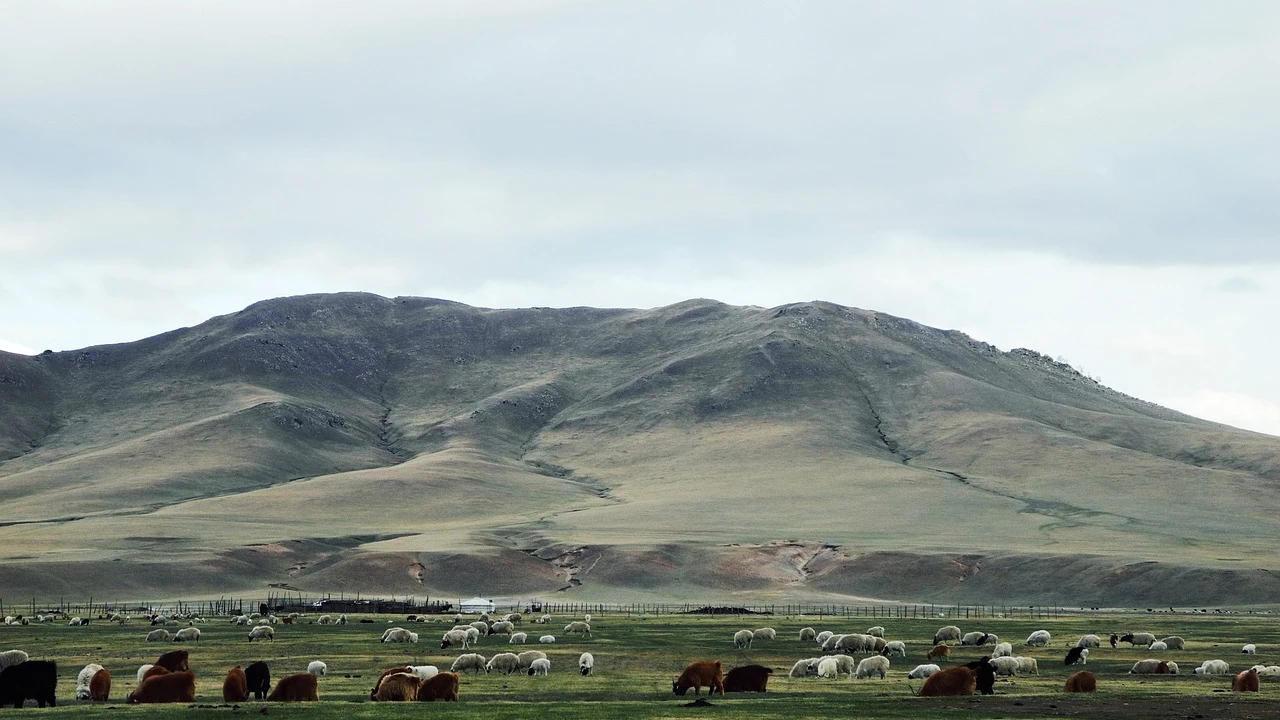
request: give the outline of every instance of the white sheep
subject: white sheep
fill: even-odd
[[[570,623],[565,627],[564,632],[567,634],[572,634],[576,633],[581,634],[587,637],[591,637],[591,628],[588,622],[582,621],[575,621]]]
[[[1100,647],[1101,643],[1100,637],[1095,634],[1086,634],[1081,636],[1077,643],[1077,647],[1084,648],[1096,648]]]
[[[1256,654],[1257,649],[1255,644],[1251,643],[1243,645],[1241,652],[1243,654],[1247,654],[1251,655]]]
[[[1018,663],[1018,673],[1024,675],[1031,674],[1038,675],[1038,664],[1036,658],[1025,656],[1017,656],[1016,659]]]
[[[1148,649],[1152,652],[1165,651],[1169,649],[1167,644],[1162,641],[1156,641],[1150,645]]]
[[[462,623],[461,622],[464,616],[460,613],[455,613],[455,615],[453,621],[456,624]]]
[[[818,633],[814,639],[818,645],[824,645],[827,640],[831,638],[835,634],[831,631],[823,631]]]
[[[340,625],[344,625],[348,624],[348,615],[344,613],[339,615],[337,619],[335,624]]]
[[[890,657],[896,655],[903,657],[907,656],[906,647],[904,641],[889,641],[882,652],[886,657]]]
[[[745,649],[749,648],[753,639],[753,635],[752,631],[743,629],[736,632],[733,637],[733,644],[736,649]]]
[[[136,683],[141,684],[147,671],[149,671],[154,665],[149,663],[148,664],[144,664],[139,667],[136,673]]]
[[[476,628],[469,626],[461,626],[460,629],[468,635],[468,643],[475,644],[479,641],[481,634]]]
[[[1043,647],[1049,644],[1051,637],[1050,631],[1045,630],[1037,630],[1030,634],[1027,639],[1025,644],[1029,646],[1034,646]]]
[[[486,672],[501,672],[505,674],[510,674],[519,669],[519,661],[518,657],[515,653],[506,652],[493,655],[486,665]]]
[[[1164,661],[1152,658],[1136,661],[1131,668],[1128,674],[1157,674],[1158,668],[1161,664],[1168,665]]]
[[[580,674],[584,676],[592,674],[594,666],[594,657],[590,652],[585,652],[580,655],[579,664]]]
[[[909,679],[924,679],[941,670],[940,666],[933,664],[922,664],[917,666],[907,674]]]
[[[549,659],[545,658],[540,658],[533,661],[530,666],[528,671],[528,675],[533,676],[546,676],[549,672],[551,664]]]
[[[543,614],[537,619],[533,622],[540,624],[546,624],[550,623],[553,618],[550,614]]]
[[[316,660],[309,663],[307,668],[307,672],[316,676],[323,676],[327,675],[327,665],[325,662]]]
[[[1201,665],[1192,672],[1196,675],[1224,675],[1229,673],[1230,668],[1228,663],[1220,659],[1205,660]]]
[[[147,633],[145,640],[147,642],[155,642],[166,641],[170,639],[170,634],[168,630],[162,628],[158,628]]]
[[[80,626],[89,625],[88,621],[83,619],[79,617],[74,617],[68,622],[68,626]]]
[[[885,628],[881,626],[872,626],[865,631],[865,634],[870,635],[876,637],[884,638]]]
[[[774,628],[766,627],[753,631],[753,639],[774,640],[776,637],[776,632]]]
[[[433,665],[423,665],[419,666],[408,666],[413,674],[417,675],[420,679],[425,680],[431,678],[439,673],[438,667]]]
[[[520,666],[522,668],[528,668],[534,660],[547,657],[545,652],[537,650],[530,650],[519,653],[518,657]]]
[[[810,668],[820,662],[821,658],[808,658],[797,661],[793,666],[789,674],[790,677],[796,678],[810,676]]]
[[[1008,642],[1002,642],[997,644],[992,652],[991,657],[995,658],[1002,657],[1010,657],[1013,655],[1012,650],[1012,644]]]
[[[102,665],[95,663],[89,663],[78,674],[76,684],[75,699],[80,700],[89,700],[91,697],[90,688],[90,684],[93,677],[97,672],[103,669]]]
[[[1280,677],[1280,665],[1265,666],[1260,664],[1252,667],[1258,673],[1260,677]]]
[[[268,625],[267,625],[253,627],[248,635],[248,638],[251,642],[256,639],[266,639],[274,641],[274,629]]]
[[[1166,644],[1167,648],[1171,650],[1181,650],[1185,649],[1185,639],[1179,636],[1171,636],[1159,641]]]
[[[173,635],[173,642],[180,642],[199,641],[201,637],[201,632],[199,628],[193,627],[187,627],[179,630]]]
[[[932,643],[934,646],[948,641],[957,642],[961,640],[962,636],[960,629],[955,625],[941,627],[934,635]]]
[[[417,633],[401,628],[397,627],[389,629],[384,635],[381,642],[386,643],[416,643],[420,640]]]
[[[326,625],[331,624],[333,621],[331,615],[325,614],[327,615],[322,615],[317,618],[317,624]]]
[[[584,614],[584,621],[589,624],[592,620],[592,616],[589,614]]]
[[[819,677],[831,679],[836,679],[839,673],[837,660],[833,657],[827,657],[821,659],[818,664],[817,673]]]
[[[509,644],[522,644],[526,643],[527,639],[527,633],[523,632],[516,632],[511,635],[509,639]]]
[[[996,670],[997,676],[1012,676],[1017,674],[1019,666],[1017,658],[1010,656],[1002,656],[998,657],[992,657],[989,662]]]
[[[451,672],[461,672],[469,670],[477,673],[486,671],[486,661],[484,657],[477,653],[466,653],[456,658],[451,667]]]
[[[1153,633],[1140,632],[1138,633],[1128,633],[1121,637],[1119,641],[1125,641],[1130,642],[1132,648],[1140,645],[1148,647],[1157,640]]]
[[[840,654],[829,656],[836,660],[838,672],[845,675],[852,676],[855,672],[856,662],[854,658],[848,655]]]
[[[474,628],[479,636],[488,636],[490,627],[488,623],[480,621],[469,623],[470,627]]]
[[[881,679],[884,679],[891,663],[887,657],[880,655],[873,655],[865,658],[858,663],[856,670],[856,679],[862,679],[869,678],[874,675],[878,674]]]
[[[0,652],[0,672],[5,668],[23,663],[29,660],[29,655],[24,651],[16,649]]]
[[[232,619],[231,623],[238,626],[247,626],[250,622],[250,618],[245,615],[239,615]]]
[[[442,635],[441,648],[444,649],[457,644],[466,650],[470,645],[470,636],[465,630],[457,629],[451,629]]]
[[[494,623],[489,627],[488,632],[489,635],[497,635],[501,634],[510,635],[514,632],[514,623],[507,621],[500,621]]]
[[[802,642],[806,642],[815,640],[817,636],[816,632],[812,627],[807,627],[799,630],[799,640]]]
[[[552,635],[543,635],[539,637],[538,643],[551,644],[556,642],[556,638]]]

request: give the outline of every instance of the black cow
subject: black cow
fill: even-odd
[[[264,700],[270,691],[270,672],[266,662],[256,661],[245,667],[245,674],[247,682],[247,692],[252,693],[257,700]]]
[[[27,699],[33,699],[37,701],[40,708],[56,706],[57,665],[54,661],[31,660],[5,668],[0,674],[0,707],[11,705],[15,708],[21,708]]]
[[[976,685],[979,692],[984,695],[992,695],[996,676],[996,668],[990,661],[989,656],[984,656],[978,660],[966,664],[965,667],[972,669],[976,675]]]

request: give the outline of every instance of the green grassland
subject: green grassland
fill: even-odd
[[[120,717],[122,712],[150,718],[222,717],[264,713],[277,718],[454,717],[659,718],[710,716],[729,718],[828,718],[856,714],[860,718],[1003,717],[1265,717],[1280,714],[1280,682],[1265,679],[1257,697],[1232,695],[1229,677],[1195,678],[1191,670],[1205,659],[1222,658],[1238,671],[1256,663],[1280,664],[1280,622],[1272,615],[1146,615],[1087,614],[1047,620],[998,618],[957,622],[963,630],[990,631],[1015,644],[1015,653],[1038,658],[1040,675],[999,680],[992,698],[915,698],[905,673],[923,661],[933,632],[951,620],[850,619],[825,617],[595,616],[591,639],[570,638],[561,632],[569,617],[557,617],[551,625],[521,625],[533,638],[548,632],[559,638],[555,645],[509,645],[503,637],[484,638],[474,650],[488,657],[498,652],[536,648],[547,652],[553,665],[549,676],[463,674],[459,703],[371,703],[368,691],[381,670],[399,664],[433,664],[446,669],[461,650],[440,651],[437,638],[452,622],[451,616],[438,623],[393,622],[421,634],[416,645],[380,644],[388,617],[343,626],[300,625],[278,626],[274,642],[247,642],[247,629],[218,618],[202,626],[202,641],[186,644],[197,679],[197,704],[122,708],[122,699],[132,688],[137,667],[178,644],[145,642],[146,622],[68,627],[61,623],[0,627],[0,649],[23,648],[35,659],[52,659],[60,665],[59,706],[55,709],[4,710],[13,716]],[[786,674],[796,660],[821,654],[815,644],[797,640],[800,627],[859,633],[874,623],[886,626],[886,637],[907,642],[908,658],[895,658],[887,680],[791,678]],[[1129,631],[1184,636],[1187,649],[1155,654],[1181,665],[1179,677],[1133,676],[1126,673],[1133,662],[1153,655],[1143,648],[1095,649],[1086,667],[1099,677],[1099,692],[1092,696],[1067,696],[1060,690],[1066,677],[1080,667],[1063,667],[1061,658],[1081,634]],[[290,706],[249,701],[232,707],[221,703],[221,680],[230,666],[265,659],[275,679],[302,671],[316,658],[327,662],[330,674],[320,679],[320,703]],[[767,694],[716,696],[710,709],[684,706],[695,698],[673,696],[670,682],[687,662],[718,658],[728,667],[757,662],[776,669]],[[73,701],[75,674],[90,661],[105,665],[113,675],[112,702],[95,704]],[[756,641],[750,650],[734,650],[732,632],[766,626],[778,630],[776,641]],[[1055,635],[1049,648],[1030,648],[1020,644],[1031,631],[1043,628]],[[577,673],[577,657],[586,650],[595,654],[596,673],[586,678]],[[951,663],[970,661],[984,653],[978,648],[956,647]],[[1259,655],[1244,656],[1238,650],[1246,641],[1258,644]]]

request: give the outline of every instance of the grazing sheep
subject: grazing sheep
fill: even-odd
[[[835,639],[833,650],[854,653],[870,652],[874,649],[875,638],[871,636],[863,634],[848,634],[837,636]]]
[[[1077,647],[1084,648],[1096,648],[1100,647],[1101,641],[1098,635],[1094,634],[1087,634],[1081,636],[1077,643]]]
[[[158,642],[170,640],[170,634],[168,630],[161,628],[150,631],[146,634],[146,642]]]
[[[534,660],[547,657],[546,653],[538,650],[530,650],[519,653],[518,657],[520,669],[526,669],[531,665]]]
[[[456,673],[470,670],[477,673],[486,671],[486,661],[484,657],[477,653],[466,653],[456,658],[449,671]]]
[[[884,638],[885,628],[881,626],[872,626],[865,631],[865,634],[870,635],[876,637]]]
[[[80,700],[90,700],[90,683],[92,678],[98,671],[103,670],[103,666],[96,663],[89,663],[77,675],[75,695],[75,699]]]
[[[227,703],[237,703],[246,701],[248,697],[247,680],[245,671],[237,664],[227,674],[222,687],[222,693],[223,701]]]
[[[1086,648],[1077,646],[1069,650],[1064,660],[1064,665],[1082,664],[1087,664],[1087,658],[1090,651]]]
[[[25,651],[15,650],[0,652],[0,672],[5,668],[23,663],[29,660],[29,656]]]
[[[1158,640],[1150,645],[1148,649],[1153,652],[1159,652],[1168,650],[1167,644],[1163,642]]]
[[[540,636],[538,642],[545,644],[551,644],[556,642],[556,638],[551,635],[544,635]]]
[[[419,639],[418,633],[397,627],[389,630],[383,635],[381,643],[417,643]]]
[[[1064,691],[1069,693],[1092,692],[1096,692],[1097,688],[1096,677],[1092,672],[1086,671],[1080,671],[1070,676],[1067,680],[1064,687]]]
[[[908,674],[908,679],[923,679],[927,678],[941,670],[939,666],[935,664],[921,664],[912,669]]]
[[[173,635],[173,642],[199,641],[201,637],[201,631],[195,627],[187,627],[179,630]]]
[[[679,676],[673,682],[673,693],[679,696],[684,696],[690,687],[695,688],[695,696],[699,695],[701,687],[706,686],[709,690],[709,695],[717,690],[724,696],[723,672],[720,661],[703,660],[688,664]]]
[[[1169,672],[1170,668],[1167,662],[1157,659],[1146,659],[1135,662],[1128,674],[1176,674]]]
[[[593,617],[589,614],[584,614],[584,620],[586,623],[590,623]]]
[[[1012,656],[1012,644],[1008,642],[1001,642],[996,645],[992,653],[992,657],[1007,657]]]
[[[442,672],[422,682],[416,700],[426,702],[438,700],[445,701],[458,701],[460,676],[456,673],[450,672]]]
[[[984,644],[988,635],[986,632],[972,632],[966,633],[962,636],[960,644],[964,646],[980,646]]]
[[[259,626],[253,627],[248,635],[248,638],[251,642],[256,639],[266,639],[274,641],[274,629],[269,625],[267,626]]]
[[[774,670],[764,666],[753,664],[730,669],[724,676],[724,686],[725,692],[758,692],[763,693],[767,691],[767,681]]]
[[[539,658],[532,662],[528,670],[528,675],[533,676],[544,676],[548,675],[550,668],[550,660],[546,658]]]
[[[331,616],[326,614],[319,616],[317,620],[317,624],[326,625],[331,624],[333,621]]]
[[[594,658],[592,654],[588,652],[585,652],[580,655],[579,664],[580,674],[584,676],[592,674],[594,666]]]
[[[830,679],[836,679],[839,674],[839,665],[837,660],[833,657],[825,657],[820,660],[817,667],[817,673],[818,677]]]
[[[950,652],[950,646],[941,643],[936,645],[930,650],[928,652],[926,656],[928,660],[949,658]]]
[[[503,617],[503,621],[512,623],[517,624],[522,622],[523,618],[522,614],[516,612],[507,614]]]
[[[548,614],[544,614],[534,621],[535,623],[542,624],[547,624],[551,622],[552,616]]]
[[[517,633],[512,633],[509,639],[509,644],[524,644],[527,640],[527,633],[523,632],[515,632]]]
[[[426,680],[434,676],[440,672],[437,666],[431,665],[424,665],[420,666],[407,666],[413,674],[417,675],[421,679]]]
[[[749,648],[753,639],[753,633],[749,630],[738,630],[733,637],[733,644],[736,649],[745,649]]]
[[[901,657],[906,657],[907,653],[905,643],[901,641],[889,641],[881,652],[887,657],[897,655]]]
[[[235,617],[231,619],[231,624],[239,626],[247,626],[250,622],[250,618],[244,615],[240,615]]]
[[[817,635],[816,631],[810,627],[800,629],[799,634],[799,641],[806,642],[814,641],[816,639]]]
[[[519,661],[518,657],[515,653],[505,652],[493,655],[488,662],[485,669],[487,673],[496,671],[506,674],[511,674],[519,669]]]
[[[1280,665],[1265,666],[1263,665],[1256,665],[1252,668],[1258,673],[1260,677],[1280,677]]]
[[[1013,676],[1018,673],[1019,665],[1017,658],[1010,656],[1004,656],[1000,657],[995,657],[991,658],[990,663],[995,667],[995,671],[998,676]]]
[[[1185,649],[1185,639],[1179,636],[1171,636],[1160,640],[1171,650],[1181,650]]]
[[[335,624],[340,625],[344,625],[348,624],[348,617],[346,613],[338,615],[340,616],[337,619]]]
[[[1150,633],[1142,632],[1144,633],[1127,633],[1119,638],[1119,642],[1129,642],[1132,648],[1140,645],[1148,647],[1157,640],[1154,635]]]
[[[1224,675],[1230,673],[1230,668],[1228,663],[1219,659],[1205,660],[1201,665],[1192,672],[1196,675]]]
[[[937,631],[933,637],[932,644],[937,645],[945,643],[948,641],[957,642],[961,641],[962,635],[960,629],[955,626],[944,626]]]
[[[327,663],[318,660],[316,661],[311,661],[308,665],[307,672],[317,676],[323,676],[327,675]]]
[[[753,639],[773,640],[776,639],[776,632],[774,628],[765,627],[754,631],[753,634]]]
[[[1025,644],[1029,646],[1043,647],[1049,644],[1051,637],[1050,631],[1044,630],[1037,630],[1030,634],[1026,640]]]
[[[511,635],[514,631],[514,623],[507,621],[500,621],[492,624],[488,629],[488,635],[497,635],[501,634],[506,635]]]
[[[68,622],[68,626],[85,626],[89,625],[89,619],[85,618],[83,619],[79,617],[74,617]]]
[[[879,675],[880,679],[884,679],[890,666],[890,662],[887,657],[880,655],[874,655],[865,658],[858,663],[856,670],[856,679],[863,679],[869,678],[874,675]]]
[[[1018,656],[1015,658],[1018,662],[1018,672],[1023,675],[1030,674],[1038,675],[1038,664],[1036,658],[1025,656]]]
[[[567,634],[581,634],[587,637],[591,637],[591,628],[588,622],[582,621],[575,621],[570,623],[565,627],[564,632]]]
[[[469,634],[463,630],[454,629],[448,631],[443,635],[440,647],[444,649],[454,645],[460,645],[463,649],[467,649],[470,644]]]
[[[835,634],[830,631],[823,631],[818,633],[814,639],[818,645],[822,645]]]
[[[820,662],[821,658],[809,658],[797,661],[793,666],[788,676],[795,678],[806,677],[810,675],[809,668]]]
[[[1259,673],[1255,670],[1251,668],[1234,676],[1232,684],[1232,692],[1259,692]]]
[[[821,649],[825,652],[835,652],[837,645],[847,636],[843,635],[832,635],[821,643]]]
[[[1243,654],[1249,654],[1251,655],[1256,654],[1256,645],[1252,643],[1243,645],[1241,652]]]
[[[478,636],[486,636],[489,634],[490,626],[487,622],[481,621],[476,621],[468,624],[470,627],[475,629]]]
[[[379,682],[371,699],[378,702],[399,702],[416,700],[422,679],[415,674],[399,672],[384,676]]]

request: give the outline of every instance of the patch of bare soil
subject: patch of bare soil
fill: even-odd
[[[967,708],[983,714],[1031,718],[1054,717],[1101,718],[1120,720],[1255,720],[1280,718],[1280,705],[1273,701],[1224,693],[1220,696],[1189,699],[1147,699],[1131,701],[1118,701],[1112,698],[1083,696],[1039,699],[991,696],[967,699]]]

